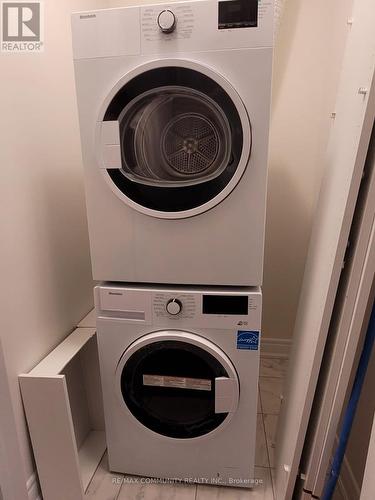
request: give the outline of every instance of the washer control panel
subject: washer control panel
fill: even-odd
[[[159,318],[165,318],[178,320],[186,318],[194,318],[196,311],[196,304],[194,296],[192,294],[176,293],[178,294],[158,292],[153,296],[153,307],[154,317]]]
[[[150,325],[159,328],[199,328],[259,330],[261,322],[261,313],[262,297],[260,288],[237,289],[231,288],[209,289],[201,287],[196,289],[163,287],[151,288],[143,286],[124,287],[110,284],[95,287],[95,301],[97,316],[103,319],[121,320],[133,323]]]
[[[212,328],[245,327],[260,328],[261,304],[261,292],[257,290],[250,294],[245,292],[236,293],[231,290],[221,292],[199,291],[188,292],[176,290],[161,290],[154,293],[152,299],[153,324],[161,327],[169,326],[174,328],[185,327],[199,327]]]

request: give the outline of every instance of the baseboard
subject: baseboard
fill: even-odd
[[[28,479],[26,484],[28,495],[29,500],[42,500],[41,491],[40,493],[39,485],[36,472],[34,472]]]
[[[283,358],[289,358],[291,347],[291,339],[283,339],[271,338],[265,337],[267,338],[262,338],[261,345],[261,357],[276,358],[274,357]]]

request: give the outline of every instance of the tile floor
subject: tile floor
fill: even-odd
[[[260,480],[258,485],[251,490],[234,488],[197,485],[173,484],[144,484],[137,478],[110,473],[108,469],[107,456],[104,456],[88,488],[86,498],[100,500],[222,500],[274,500],[272,480],[273,476],[275,437],[278,417],[281,402],[280,398],[283,382],[287,368],[287,360],[276,358],[262,358],[260,372],[257,424],[257,436],[255,477]]]

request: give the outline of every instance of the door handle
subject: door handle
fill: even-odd
[[[101,168],[110,169],[119,169],[122,167],[121,150],[120,142],[119,121],[104,121],[100,123],[100,143],[101,147],[102,161]]]
[[[236,379],[224,377],[216,377],[215,380],[215,413],[233,413],[237,410],[239,396],[238,383]]]

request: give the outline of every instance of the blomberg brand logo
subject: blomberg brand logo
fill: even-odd
[[[24,2],[9,1],[3,1],[1,4],[1,50],[4,52],[18,53],[33,52],[40,52],[44,50],[43,29],[43,2],[23,1]]]
[[[96,18],[96,14],[82,14],[84,15],[80,15],[80,19],[87,19]]]

